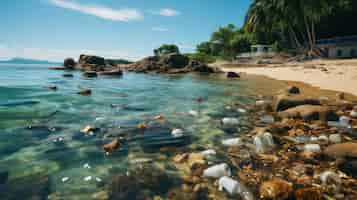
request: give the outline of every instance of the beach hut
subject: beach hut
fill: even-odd
[[[355,36],[336,37],[325,39],[317,40],[317,45],[321,50],[326,57],[331,58],[357,58],[357,35]]]

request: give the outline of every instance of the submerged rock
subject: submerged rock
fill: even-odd
[[[101,72],[97,73],[100,75],[111,76],[122,76],[123,74],[123,72],[122,71],[117,69],[118,70],[114,70]]]
[[[97,77],[97,75],[98,77],[97,72],[93,71],[85,71],[85,73],[84,71],[82,75],[85,77],[90,78]]]
[[[63,74],[62,76],[67,78],[71,78],[74,77],[73,74]]]
[[[226,78],[240,78],[240,75],[238,73],[234,72],[233,72],[229,71],[231,72],[227,72],[226,76],[228,77]]]
[[[300,94],[300,89],[298,87],[294,86],[289,86],[286,88],[286,92],[289,94]]]
[[[106,153],[111,153],[115,151],[116,149],[120,148],[120,145],[124,142],[124,138],[118,138],[120,139],[115,139],[111,142],[107,144],[103,145],[103,148]]]
[[[88,96],[91,95],[92,91],[89,89],[83,89],[80,91],[76,93],[82,95],[84,96]]]
[[[276,101],[275,104],[274,111],[278,112],[281,111],[288,110],[286,109],[297,107],[295,106],[308,105],[321,105],[320,101],[317,99],[310,98],[306,98],[300,95],[289,96],[287,95],[282,95],[278,96]]]
[[[72,58],[66,58],[64,61],[63,66],[67,69],[74,69],[74,68],[76,65],[76,63],[74,59]]]

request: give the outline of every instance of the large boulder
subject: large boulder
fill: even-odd
[[[74,68],[76,65],[76,63],[74,59],[72,58],[66,58],[64,61],[64,65],[63,66],[68,69],[74,69]]]
[[[228,74],[226,75],[228,79],[229,78],[240,78],[240,75],[238,73],[234,72],[230,72],[232,71],[226,73]]]
[[[337,114],[333,110],[326,106],[312,105],[303,105],[295,107],[294,107],[278,113],[279,116],[285,118],[299,118],[303,119],[307,121],[313,120],[330,121],[337,121],[339,118]]]
[[[348,157],[357,159],[357,143],[355,142],[345,142],[347,143],[343,143],[331,145],[327,147],[324,151],[324,154],[331,158],[337,159],[342,158],[348,158]]]
[[[307,98],[303,96],[299,95],[279,95],[276,100],[274,108],[275,112],[283,111],[288,109],[291,108],[302,105],[321,105],[320,101],[317,99],[311,98]]]
[[[79,64],[84,65],[88,64],[91,65],[99,65],[104,66],[105,64],[105,59],[102,57],[90,55],[85,55],[81,54],[79,60]]]
[[[173,54],[168,54],[161,57],[159,63],[161,65],[166,66],[169,68],[178,68],[180,69],[186,67],[189,63],[189,58],[186,56],[181,54],[177,54],[175,53]]]

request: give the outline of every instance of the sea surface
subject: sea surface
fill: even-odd
[[[255,102],[263,93],[268,94],[284,87],[285,83],[257,78],[244,77],[240,80],[229,80],[222,76],[175,75],[142,74],[126,73],[121,77],[101,77],[88,79],[81,76],[81,72],[72,72],[73,78],[62,78],[63,71],[48,70],[49,65],[14,65],[0,64],[0,172],[9,173],[6,183],[0,185],[0,195],[7,198],[26,199],[33,195],[41,199],[57,196],[61,199],[88,199],[110,182],[112,176],[119,171],[125,171],[141,162],[151,161],[165,164],[166,160],[162,150],[166,148],[185,148],[208,149],[220,144],[221,139],[232,137],[233,132],[243,134],[252,129],[250,118],[255,113],[240,113],[235,110],[227,111],[227,107],[235,103],[242,108]],[[101,146],[120,136],[127,138],[127,142],[115,153],[106,156]],[[232,132],[223,128],[220,121],[224,117],[236,117],[240,119],[240,127]],[[100,129],[92,135],[85,135],[79,131],[89,124]],[[92,96],[81,96],[76,93],[82,88],[92,89]],[[175,128],[184,130],[184,137],[173,137],[170,131]],[[140,123],[145,123],[149,128],[143,132],[136,127]],[[153,118],[159,115],[165,117],[165,122],[159,122]],[[46,86],[58,86],[58,91],[51,91]]]

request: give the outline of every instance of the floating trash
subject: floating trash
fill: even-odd
[[[308,152],[316,153],[320,153],[321,152],[321,148],[319,144],[305,144],[304,146],[304,150]]]
[[[91,180],[92,180],[92,176],[88,176],[83,179],[83,180],[87,182]]]
[[[192,110],[191,110],[187,113],[191,116],[196,117],[200,114],[196,111]]]
[[[222,145],[229,147],[238,146],[242,145],[243,144],[240,138],[230,138],[232,139],[227,139],[222,141]]]
[[[219,178],[223,176],[231,176],[231,171],[229,167],[226,163],[222,163],[222,164],[215,165],[204,170],[203,175],[204,177]]]
[[[60,180],[63,182],[65,182],[69,181],[70,178],[68,177],[64,177]]]
[[[62,137],[58,137],[60,138],[56,138],[52,141],[55,143],[62,142],[64,141],[64,138]]]
[[[263,123],[269,124],[274,123],[274,117],[270,115],[266,115],[262,117],[261,116],[260,121]]]
[[[83,166],[83,168],[88,169],[92,168],[91,167],[88,163],[85,163]]]
[[[175,137],[182,137],[184,133],[185,132],[181,129],[173,129],[171,133],[172,136]]]
[[[337,143],[341,143],[342,142],[342,138],[340,134],[331,134],[329,137],[330,144],[331,143],[336,144]]]
[[[239,124],[239,120],[236,118],[231,118],[227,117],[222,119],[222,123],[225,125],[235,125]]]

